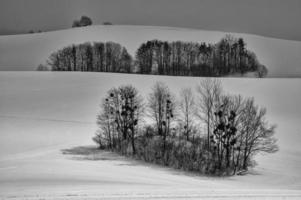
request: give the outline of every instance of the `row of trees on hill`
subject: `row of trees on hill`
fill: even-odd
[[[203,79],[195,91],[190,88],[186,88],[181,91],[179,99],[169,90],[168,86],[161,82],[156,83],[153,87],[146,102],[136,88],[130,85],[121,86],[109,90],[101,105],[101,110],[97,118],[99,128],[93,140],[102,148],[118,152],[124,155],[130,155],[145,161],[173,167],[180,169],[218,175],[233,174],[246,169],[254,164],[252,158],[259,152],[273,153],[278,150],[274,136],[275,126],[271,125],[265,120],[266,109],[258,107],[255,103],[253,98],[245,98],[239,95],[225,95],[220,82],[214,79]]]
[[[123,72],[132,73],[132,58],[129,54],[126,49],[119,44],[111,42],[102,43],[98,42],[93,44],[87,43],[66,47],[56,52],[52,53],[47,62],[51,67],[53,71],[73,71],[110,72]]]
[[[80,27],[91,26],[93,23],[92,19],[90,17],[86,16],[80,16],[82,17],[78,20],[74,20],[72,24],[72,28]],[[114,24],[108,21],[106,21],[102,23],[104,24],[102,25],[112,25]]]
[[[49,59],[48,63],[54,71],[88,71],[111,72],[122,72],[148,74],[173,75],[182,76],[211,76],[216,77],[229,75],[237,73],[244,74],[248,72],[255,72],[259,78],[267,76],[267,70],[265,66],[260,64],[255,54],[247,49],[244,40],[241,38],[237,39],[228,35],[216,44],[197,43],[176,41],[178,42],[167,42],[156,40],[148,41],[140,46],[136,52],[135,61],[128,53],[126,49],[119,44],[111,42],[103,43],[95,43],[92,45],[88,43],[66,47],[52,54]]]
[[[141,45],[137,51],[136,56],[137,65],[140,73],[145,74],[179,75],[190,76],[223,76],[236,73],[245,74],[243,73],[260,71],[261,72],[260,76],[266,76],[265,72],[263,72],[266,68],[258,62],[256,54],[246,49],[246,44],[242,38],[237,39],[229,35],[228,35],[216,44],[197,43],[176,41],[177,42],[170,42],[155,40],[149,41]]]

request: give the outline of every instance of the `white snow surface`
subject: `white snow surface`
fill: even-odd
[[[35,70],[39,64],[44,64],[52,52],[54,52],[66,46],[73,44],[77,44],[85,42],[102,42],[111,41],[119,43],[127,48],[130,54],[134,57],[136,51],[140,45],[148,40],[157,39],[168,41],[179,41],[216,43],[228,33],[224,32],[197,30],[199,29],[192,29],[168,27],[144,26],[134,26],[118,25],[108,26],[98,25],[43,33],[18,35],[0,36],[0,70],[14,71],[15,70]],[[261,64],[266,65],[269,71],[268,77],[301,77],[301,42],[270,38],[255,35],[247,34],[229,33],[237,37],[243,37],[247,44],[247,48],[255,52]]]
[[[258,155],[255,160],[259,163],[248,175],[223,178],[209,177],[167,168],[125,158],[112,153],[102,152],[99,160],[92,160],[76,158],[72,155],[62,154],[61,150],[79,146],[93,145],[91,138],[97,128],[95,122],[100,103],[105,93],[109,88],[123,84],[133,84],[146,98],[153,84],[157,81],[164,81],[176,95],[184,87],[195,87],[201,78],[132,75],[103,73],[57,72],[0,72],[0,199],[143,199],[280,199],[301,199],[301,150],[300,146],[301,136],[300,124],[301,120],[301,89],[301,79],[257,79],[225,78],[221,79],[226,92],[248,96],[254,96],[257,103],[268,110],[267,119],[278,126],[276,130],[280,151],[272,155]]]

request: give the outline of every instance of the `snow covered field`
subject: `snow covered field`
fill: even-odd
[[[206,177],[131,160],[104,151],[99,155],[79,156],[62,154],[62,150],[80,146],[94,145],[91,139],[96,129],[95,121],[101,99],[106,91],[111,87],[129,83],[137,87],[142,94],[146,97],[155,81],[163,81],[168,84],[172,91],[176,93],[183,87],[195,87],[200,78],[131,75],[102,73],[16,72],[0,72],[0,199],[140,199],[144,198],[153,199],[173,199],[182,198],[197,199],[201,198],[208,199],[301,199],[301,130],[300,126],[301,118],[301,79],[253,79],[223,78],[222,82],[225,90],[231,93],[239,93],[245,96],[254,96],[257,103],[268,109],[267,120],[278,125],[276,136],[279,140],[280,151],[273,155],[257,155],[258,166],[248,175],[225,178]]]
[[[0,36],[0,70],[35,70],[39,64],[44,64],[52,52],[72,44],[77,44],[86,42],[109,41],[113,41],[119,43],[127,48],[130,54],[134,56],[137,49],[142,43],[148,40],[158,39],[162,40],[173,41],[179,40],[184,41],[216,43],[228,33],[223,32],[196,30],[198,29],[191,29],[168,27],[144,26],[122,26],[118,25],[108,26],[96,25],[98,26],[92,26],[80,28],[33,34]],[[268,76],[273,77],[301,77],[301,61],[300,57],[301,51],[301,41],[292,41],[270,38],[247,34],[242,34],[230,33],[237,37],[243,37],[247,44],[247,48],[255,52],[260,62],[268,67],[269,72]]]

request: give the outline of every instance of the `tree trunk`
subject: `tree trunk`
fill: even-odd
[[[133,155],[137,154],[136,153],[135,142],[134,133],[134,129],[132,126],[132,137],[131,141],[132,139],[131,143],[132,141],[132,145]]]
[[[208,109],[207,116],[208,117],[207,124],[207,145],[209,151],[210,149],[210,112]]]

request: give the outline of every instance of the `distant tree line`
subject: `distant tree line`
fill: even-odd
[[[62,49],[56,52],[52,53],[47,62],[51,67],[52,71],[72,71],[109,72],[121,72],[132,73],[132,58],[129,54],[126,49],[119,44],[111,42],[101,43],[102,42],[97,42],[93,44],[87,43],[76,45],[69,46]]]
[[[113,23],[111,22],[105,21],[107,22],[103,22],[103,25],[113,25]]]
[[[149,162],[172,167],[189,171],[194,171],[206,174],[223,175],[230,175],[239,173],[254,165],[253,157],[260,152],[272,153],[278,150],[274,136],[275,126],[268,123],[265,118],[266,109],[258,107],[255,103],[253,98],[244,98],[239,95],[225,95],[219,81],[215,79],[202,79],[198,85],[196,92],[189,88],[182,89],[179,100],[163,82],[157,82],[153,87],[146,102],[135,87],[128,85],[110,89],[103,100],[97,119],[99,129],[93,139],[100,147]]]
[[[92,19],[90,17],[86,16],[81,16],[80,20],[74,20],[72,24],[73,29],[74,28],[79,27],[89,26],[93,24]],[[112,25],[114,24],[108,21],[106,21],[101,24],[106,25]]]
[[[242,38],[237,39],[229,35],[227,35],[216,44],[197,43],[177,41],[175,42],[169,42],[156,40],[148,41],[140,46],[136,52],[135,60],[129,55],[126,49],[119,44],[110,42],[104,43],[95,43],[92,45],[88,43],[66,47],[51,55],[48,62],[53,71],[88,71],[111,72],[121,72],[147,74],[174,75],[179,76],[204,76],[217,77],[230,75],[238,73],[243,74],[250,72],[256,73],[257,77],[265,77],[268,73],[267,69],[264,65],[260,64],[255,54],[246,48],[246,44]]]
[[[42,33],[42,31],[40,30],[37,31],[31,30],[27,32],[30,34],[38,33]]]

